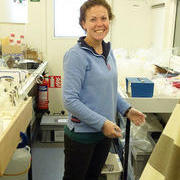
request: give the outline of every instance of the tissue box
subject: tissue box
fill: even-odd
[[[154,88],[154,83],[150,80],[147,78],[130,77],[127,77],[126,80],[126,92],[129,96],[134,97],[151,97],[153,96]]]

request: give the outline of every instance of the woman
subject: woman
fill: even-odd
[[[98,180],[102,168],[106,160],[111,144],[111,139],[121,137],[121,130],[115,123],[115,116],[117,111],[128,118],[137,125],[139,125],[145,121],[144,114],[131,107],[117,92],[117,75],[115,59],[109,43],[105,43],[103,39],[104,39],[109,31],[110,20],[112,20],[113,16],[110,5],[104,0],[88,0],[80,7],[80,17],[79,21],[81,26],[86,32],[86,36],[79,39],[77,44],[66,53],[64,57],[64,75],[63,94],[64,104],[69,113],[69,117],[68,124],[65,128],[64,144],[65,146],[65,171],[63,180]]]

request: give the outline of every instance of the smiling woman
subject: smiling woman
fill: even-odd
[[[116,62],[111,47],[110,42],[105,43],[104,39],[107,35],[109,31],[109,26],[113,16],[110,5],[104,0],[88,0],[80,7],[80,14],[79,23],[86,32],[86,36],[80,37],[77,43],[65,54],[63,62],[64,68],[63,99],[65,107],[68,111],[69,114],[68,123],[64,130],[65,168],[63,180],[98,180],[99,177],[109,152],[112,138],[117,138],[121,136],[121,129],[115,124],[116,111],[127,117],[138,126],[144,121],[145,116],[140,112],[131,107],[120,95],[117,91],[117,73]]]
[[[54,29],[55,37],[64,37],[68,36],[69,37],[80,36],[84,35],[84,32],[78,24],[79,14],[79,9],[83,2],[85,2],[85,0],[75,0],[77,1],[71,0],[54,0]]]

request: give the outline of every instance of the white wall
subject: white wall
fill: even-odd
[[[128,48],[132,49],[137,48],[146,48],[150,46],[151,44],[151,10],[149,4],[147,1],[131,0],[113,0],[113,10],[116,17],[115,18],[113,22],[112,31],[112,42],[113,48]]]
[[[152,47],[159,49],[162,49],[163,47],[164,42],[165,28],[164,30],[165,26],[165,22],[166,23],[165,19],[166,15],[166,8],[164,5],[163,7],[157,8],[152,8],[151,10],[152,14],[151,18],[152,26],[151,28],[152,32],[152,37],[151,42]]]
[[[22,1],[21,3],[10,0],[0,0],[0,8],[1,6],[0,15],[0,22],[6,22],[4,23],[8,22],[23,23],[27,22],[28,8],[28,1],[26,0],[27,1]]]
[[[28,23],[26,24],[16,24],[4,23],[0,23],[0,38],[2,38],[10,35],[10,33],[15,33],[16,36],[23,35],[25,36],[25,42],[30,46],[34,48],[37,48],[44,52],[46,55],[45,42],[46,38],[45,15],[46,15],[45,8],[45,0],[41,0],[41,2],[29,2],[28,5]]]
[[[76,43],[77,38],[62,38],[58,39],[53,37],[53,0],[42,0],[39,2],[29,2],[29,23],[24,25],[20,24],[0,24],[0,38],[7,36],[12,32],[16,34],[25,34],[25,41],[33,47],[40,49],[43,53],[45,58],[48,62],[48,67],[49,75],[63,75],[62,66],[62,60],[65,52]],[[137,48],[147,48],[151,46],[152,42],[151,15],[151,10],[149,5],[148,0],[112,0],[113,6],[113,11],[115,15],[115,18],[112,24],[111,36],[110,36],[113,48],[128,48],[132,49]],[[58,112],[63,109],[62,99],[61,94],[61,89],[50,89],[49,93],[50,97],[50,108],[51,112]],[[166,22],[167,26],[170,24]],[[167,0],[170,1],[176,1],[174,0]],[[168,34],[166,31],[166,35]]]
[[[165,6],[158,8],[151,8],[152,14],[151,19],[152,25],[151,29],[152,37],[151,43],[153,48],[154,47],[160,49],[170,49],[173,45],[174,28],[175,24],[176,6],[177,0],[153,0],[152,3],[152,5],[157,5],[163,3],[165,3]]]
[[[175,44],[174,42],[175,47],[180,47],[180,34],[179,36],[180,28],[180,0],[179,3],[178,8],[177,12],[178,10],[177,17],[176,25],[175,36]]]
[[[166,21],[165,26],[165,32],[164,39],[165,39],[163,48],[169,49],[169,48],[173,47],[174,31],[175,26],[176,10],[177,0],[167,0],[166,7],[166,18],[165,16]]]

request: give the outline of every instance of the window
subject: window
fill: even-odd
[[[79,24],[79,9],[81,5],[86,1],[84,0],[54,0],[54,8],[55,12],[54,17],[54,29],[55,37],[67,37],[67,36],[71,37],[82,36],[86,34]]]

